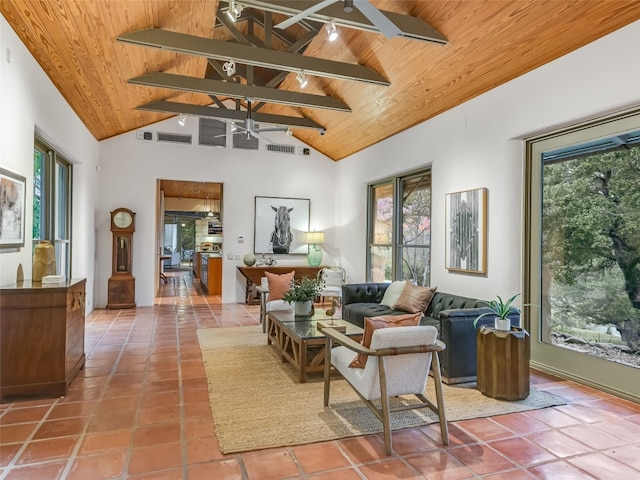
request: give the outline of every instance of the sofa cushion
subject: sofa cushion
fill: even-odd
[[[295,275],[295,271],[291,271],[291,272],[279,275],[269,272],[265,272],[265,275],[268,281],[268,286],[269,290],[267,298],[268,302],[276,300],[282,300],[283,294],[291,288],[291,283]]]
[[[369,348],[374,331],[380,328],[398,327],[407,326],[418,326],[422,315],[420,311],[419,312],[414,314],[394,315],[387,315],[375,317],[369,317],[365,318],[365,326],[362,341],[362,345]],[[357,354],[349,366],[353,368],[364,368],[368,357],[366,354]]]
[[[388,307],[393,308],[393,305],[397,302],[405,287],[408,282],[406,281],[393,281],[386,290],[380,304]]]
[[[435,293],[437,287],[428,287],[416,286],[408,282],[407,282],[401,294],[396,302],[391,308],[411,313],[425,312]]]
[[[357,326],[364,328],[364,317],[372,317],[384,315],[396,315],[403,314],[403,312],[392,310],[390,307],[384,306],[378,303],[358,303],[344,304],[343,302],[342,313],[342,318]]]

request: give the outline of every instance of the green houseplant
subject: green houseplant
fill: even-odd
[[[497,300],[492,300],[487,302],[487,306],[491,312],[486,312],[478,316],[474,321],[474,328],[480,319],[486,316],[495,316],[495,321],[494,325],[497,330],[510,331],[510,321],[507,316],[512,313],[519,313],[519,309],[512,304],[519,294],[516,294],[504,302],[500,296],[497,296]]]
[[[289,290],[285,291],[282,298],[285,302],[294,304],[295,312],[295,316],[309,316],[312,314],[313,302],[319,293],[320,289],[320,286],[316,278],[304,278],[298,281],[292,280]]]

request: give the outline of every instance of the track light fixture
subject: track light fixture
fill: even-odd
[[[305,88],[308,82],[305,72],[302,70],[299,72],[298,72],[296,77],[299,83],[301,88]]]
[[[338,36],[337,26],[336,28],[335,20],[332,19],[329,23],[324,26],[327,31],[328,36],[328,40],[332,42],[336,40]]]
[[[293,132],[291,128],[289,128],[286,130],[286,134],[289,136],[292,136],[293,134]]]
[[[224,63],[222,68],[226,73],[228,77],[231,77],[236,71],[236,67],[235,62],[233,59],[229,59],[228,61]]]
[[[185,126],[187,117],[187,115],[183,113],[184,114],[180,114],[178,119],[178,123],[181,127]]]
[[[239,18],[243,9],[244,8],[240,5],[236,4],[235,0],[229,0],[229,7],[226,13],[233,22],[235,23]]]

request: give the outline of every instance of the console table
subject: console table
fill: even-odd
[[[66,394],[68,387],[84,364],[85,316],[85,279],[73,279],[54,284],[44,284],[27,280],[23,282],[0,287],[0,309],[2,313],[0,320],[0,401],[34,395],[41,396],[61,396]]]
[[[260,285],[262,276],[263,278],[266,272],[277,274],[283,274],[295,270],[295,279],[306,278],[316,278],[319,272],[324,266],[312,267],[305,265],[293,265],[291,266],[238,266],[238,271],[246,278],[245,301],[248,305],[253,305],[255,300],[254,291],[254,285]]]

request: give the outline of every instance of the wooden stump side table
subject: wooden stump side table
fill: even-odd
[[[529,366],[530,354],[530,337],[528,332],[522,328],[512,327],[510,331],[500,331],[482,326],[477,331],[477,385],[480,392],[489,397],[505,400],[521,400],[528,397],[530,392],[530,370]]]

